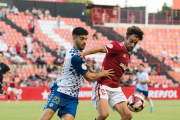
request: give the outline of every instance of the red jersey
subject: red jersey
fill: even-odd
[[[15,88],[15,83],[10,83],[9,87]],[[15,77],[13,77],[11,78],[10,79],[11,82],[15,82]]]
[[[110,77],[112,78],[112,80],[108,78],[103,77],[97,80],[98,83],[104,85],[108,86],[112,88],[116,88],[120,86],[120,79],[122,76],[128,65],[128,63],[130,59],[130,54],[125,47],[123,42],[111,42],[113,43],[104,46],[106,49],[107,53],[104,59],[103,64],[104,68],[105,70],[110,69],[114,69],[115,71],[114,76]]]

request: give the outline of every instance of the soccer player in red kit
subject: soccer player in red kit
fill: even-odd
[[[93,87],[92,94],[92,101],[93,105],[97,108],[98,112],[98,116],[94,119],[97,120],[104,120],[108,117],[109,113],[109,105],[115,111],[116,109],[121,116],[121,120],[129,120],[133,117],[130,111],[127,106],[127,99],[123,92],[122,91],[120,85],[120,79],[127,67],[130,59],[130,53],[139,41],[143,39],[143,32],[140,28],[136,26],[133,26],[128,28],[126,34],[126,38],[124,42],[113,42],[110,44],[99,47],[96,47],[83,52],[78,53],[78,55],[82,58],[87,55],[97,53],[97,52],[106,53],[106,55],[104,59],[103,64],[104,69],[114,69],[115,71],[114,76],[111,77],[112,79],[101,77],[103,78],[98,79],[95,83]]]
[[[17,91],[17,89],[15,87],[15,82],[16,84],[15,77],[11,77],[9,83],[9,85],[7,91],[8,95],[7,93],[8,97],[8,102],[6,103],[10,103],[10,94],[12,90],[13,92],[16,100],[16,104],[18,104]]]

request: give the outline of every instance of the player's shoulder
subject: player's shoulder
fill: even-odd
[[[143,75],[148,75],[147,71],[143,71]]]

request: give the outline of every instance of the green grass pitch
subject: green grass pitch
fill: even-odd
[[[20,101],[19,104],[16,105],[14,101],[13,101],[9,104],[6,103],[6,101],[1,101],[0,104],[0,120],[38,120],[38,119],[41,115],[43,111],[43,108],[46,102],[47,101]],[[153,101],[154,105],[154,109],[153,113],[150,113],[150,106],[148,102],[146,100],[146,105],[143,111],[142,111],[138,113],[133,113],[133,117],[132,120],[180,120],[180,101],[178,100],[169,100],[155,101],[156,100]],[[97,116],[97,112],[96,110],[93,106],[91,102],[92,101],[80,101],[79,104],[77,111],[77,114],[75,120],[95,120],[93,119]],[[110,108],[110,114],[107,120],[120,120],[120,117],[118,113],[117,112],[113,112]],[[59,120],[59,118],[56,113],[52,119],[53,120]]]

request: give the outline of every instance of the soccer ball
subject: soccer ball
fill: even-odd
[[[143,97],[141,95],[137,94],[134,94],[130,96],[128,100],[127,105],[130,111],[135,112],[140,112],[142,109],[143,111],[143,109],[145,106],[145,101]]]

